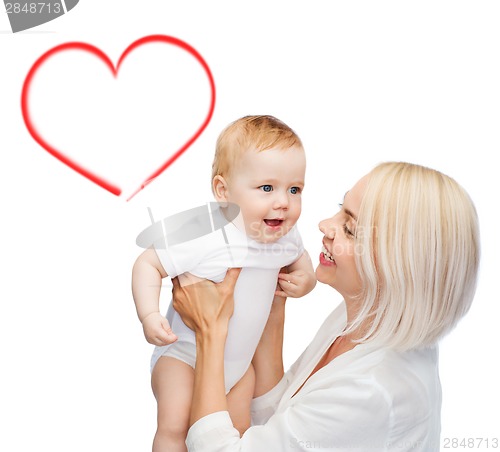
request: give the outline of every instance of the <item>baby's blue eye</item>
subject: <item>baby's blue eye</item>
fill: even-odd
[[[273,189],[272,185],[263,185],[259,187],[259,188],[265,192],[271,192]]]
[[[290,189],[290,193],[292,194],[296,194],[300,193],[301,189],[298,187],[291,187]]]

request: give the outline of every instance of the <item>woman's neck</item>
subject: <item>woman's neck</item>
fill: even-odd
[[[346,334],[342,335],[345,339],[347,341],[355,343],[355,342],[364,337],[369,330],[371,325],[371,318],[366,318],[354,329]],[[354,300],[345,298],[344,303],[345,301],[347,321],[346,324],[346,329],[355,322],[361,310],[361,306],[359,300]]]

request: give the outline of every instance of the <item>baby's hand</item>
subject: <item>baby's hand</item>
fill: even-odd
[[[173,333],[169,324],[165,317],[159,312],[153,312],[145,317],[142,321],[144,334],[148,342],[154,345],[163,346],[174,342],[177,340],[177,336]]]
[[[296,270],[289,273],[279,273],[278,278],[278,288],[275,293],[276,295],[284,297],[291,297],[298,298],[303,296],[310,292],[316,286],[316,278],[314,273],[309,272],[302,270]]]

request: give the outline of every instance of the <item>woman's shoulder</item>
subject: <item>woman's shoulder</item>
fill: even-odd
[[[419,437],[430,431],[434,431],[440,425],[441,389],[438,372],[437,355],[437,348],[431,348],[401,352],[393,349],[372,347],[368,344],[362,344],[329,363],[331,368],[323,374],[323,380],[316,389],[323,389],[322,396],[326,400],[330,394],[333,402],[337,403],[338,399],[353,410],[378,412],[380,417],[385,417],[389,420],[391,435],[398,435],[403,432],[413,432]]]
[[[386,396],[391,409],[392,429],[393,433],[414,438],[415,443],[425,444],[433,438],[439,438],[441,405],[442,396],[438,364],[438,348],[436,346],[405,351],[385,350],[379,366],[370,370],[374,381],[379,386]]]
[[[390,410],[398,410],[420,412],[423,416],[430,410],[440,407],[441,393],[438,370],[438,352],[436,347],[418,350],[400,351],[388,348],[380,347],[368,343],[359,345],[331,361],[316,377],[310,379],[309,391],[324,390],[333,394],[345,391],[349,388],[353,388],[353,394],[359,394],[359,387],[365,388],[375,397],[385,401]]]
[[[418,386],[433,387],[439,379],[438,372],[438,346],[402,351],[386,347],[380,347],[367,343],[359,345],[353,349],[344,369],[353,377],[372,380],[382,387],[387,388],[388,393],[395,393],[400,388],[404,389],[405,387],[414,389]]]
[[[363,352],[364,345],[360,345],[358,363],[352,367],[359,366],[357,373],[353,367],[351,377],[356,381],[361,381],[372,386],[374,391],[381,393],[387,402],[394,416],[394,421],[409,419],[416,421],[439,415],[441,406],[441,390],[438,366],[438,351],[437,346],[433,347],[403,351],[386,348],[371,349],[367,346]]]
[[[411,403],[411,398],[425,406],[427,402],[432,403],[441,397],[438,368],[438,346],[404,351],[378,345],[368,342],[357,346],[351,350],[339,356],[329,363],[317,377],[310,382],[317,380],[319,387],[330,388],[347,385],[364,385],[372,386],[375,392],[379,392],[387,399],[390,404]],[[309,362],[329,343],[344,329],[346,321],[346,311],[345,304],[341,302],[324,321],[310,345],[299,361]]]

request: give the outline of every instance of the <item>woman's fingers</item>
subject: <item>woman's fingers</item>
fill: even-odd
[[[189,275],[182,275],[182,280],[175,278],[172,279],[173,289],[173,307],[180,314],[187,326],[194,330],[213,325],[218,322],[227,322],[232,315],[233,307],[232,298],[233,300],[234,287],[242,268],[235,268],[229,269],[225,278],[222,282],[217,284],[207,280],[203,280]]]
[[[237,280],[241,271],[241,268],[232,268],[227,271],[227,272],[225,277],[221,284],[222,285],[228,290],[232,293],[234,292],[234,288]]]

